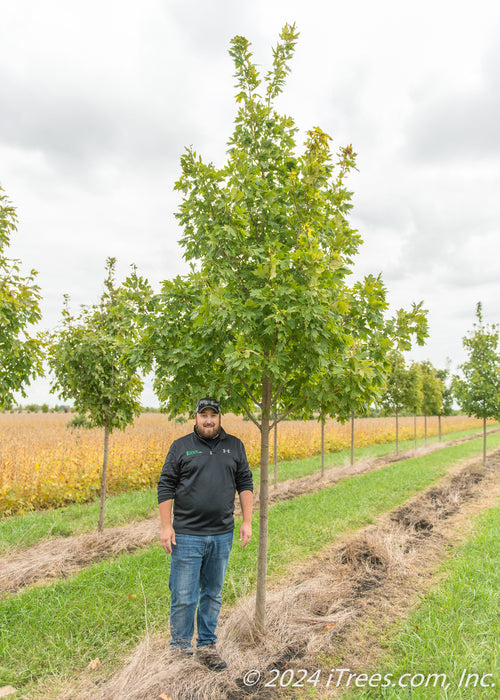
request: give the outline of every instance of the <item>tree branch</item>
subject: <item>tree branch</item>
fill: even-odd
[[[294,411],[301,407],[306,401],[305,397],[301,401],[296,404],[282,415],[278,419],[277,415],[275,419],[270,425],[269,430],[272,430],[279,422],[283,420],[290,414]]]
[[[290,370],[279,387],[274,397],[272,397],[271,402],[273,406],[277,401],[281,392],[283,389],[291,373],[291,370]]]
[[[256,425],[260,432],[261,430],[261,425],[255,418],[246,405],[243,405],[243,409],[245,412],[248,418]]]
[[[257,405],[262,411],[262,403],[257,400],[256,400],[247,384],[245,382],[242,378],[238,373],[238,377],[250,397],[256,406]]]

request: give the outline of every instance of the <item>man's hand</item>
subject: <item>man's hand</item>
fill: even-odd
[[[239,541],[242,543],[241,546],[243,548],[248,544],[251,538],[252,534],[252,528],[251,523],[242,522],[239,531]]]
[[[160,503],[159,507],[161,526],[160,543],[167,553],[172,553],[172,545],[176,545],[175,536],[175,532],[172,526],[172,508],[173,500],[169,499]]]
[[[241,547],[244,548],[250,540],[252,535],[252,524],[251,526],[252,516],[253,494],[251,490],[246,490],[239,493],[240,504],[241,506],[243,518],[239,533],[239,541],[242,542]]]
[[[175,536],[175,532],[172,526],[165,526],[167,527],[162,527],[161,532],[160,538],[161,544],[167,553],[172,553],[172,545],[176,545]]]

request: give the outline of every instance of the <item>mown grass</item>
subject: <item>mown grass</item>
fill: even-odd
[[[0,554],[4,554],[15,547],[27,547],[32,546],[44,539],[52,537],[64,537],[96,531],[99,514],[99,500],[90,503],[74,504],[61,508],[33,512],[26,515],[17,515],[6,518],[0,520]],[[148,489],[140,491],[131,491],[115,496],[106,498],[105,515],[105,526],[109,527],[123,525],[131,521],[143,519],[157,512],[156,489]]]
[[[0,519],[0,555],[16,547],[28,547],[50,537],[64,537],[95,531],[99,513],[99,503],[96,499],[93,503],[72,504],[62,508],[32,512],[26,515],[21,515]],[[153,515],[157,512],[156,489],[146,489],[141,491],[131,491],[107,498],[105,520],[106,527],[118,526]],[[305,459],[278,462],[277,469],[278,481],[310,475],[320,471],[321,455]],[[354,459],[358,460],[388,455],[394,453],[394,444],[385,443],[354,449]],[[350,459],[350,450],[343,450],[327,454],[325,458],[325,468],[330,468],[348,463]],[[474,429],[445,434],[444,439],[448,441],[477,435],[478,431]],[[400,442],[400,452],[413,448],[414,440]],[[435,436],[427,439],[428,444],[436,443],[439,439]],[[273,465],[270,464],[270,482],[273,483]],[[259,471],[254,474],[255,484],[259,483]],[[419,439],[416,446],[422,446],[425,440]],[[494,430],[499,427],[494,425],[489,430]]]
[[[442,564],[440,575],[445,577],[435,590],[428,592],[410,618],[394,630],[382,658],[373,672],[390,676],[391,684],[386,688],[350,690],[345,696],[365,699],[382,698],[397,700],[405,697],[432,699],[498,698],[500,690],[500,563],[499,531],[500,527],[500,503],[497,506],[475,517],[473,534],[455,551],[453,558]],[[397,684],[404,674],[405,688],[392,686],[392,681]]]
[[[0,600],[0,686],[10,684],[36,698],[36,681],[52,676],[64,677],[85,668],[93,658],[99,657],[105,667],[112,668],[117,659],[143,636],[147,625],[149,632],[164,631],[166,645],[168,641],[169,596],[168,585],[169,560],[161,548],[155,546],[140,552],[96,564],[68,579],[51,585],[30,588],[19,594]],[[270,509],[269,576],[281,576],[289,564],[319,550],[338,536],[370,522],[380,513],[401,503],[421,489],[435,482],[455,463],[480,452],[483,443],[479,439],[429,455],[394,463],[380,470],[340,481],[336,486],[286,502],[278,503]],[[243,551],[236,541],[230,561],[223,597],[226,606],[254,588],[256,573],[257,535]],[[490,447],[500,445],[500,433],[490,437]],[[258,529],[257,514],[254,519],[255,533]]]

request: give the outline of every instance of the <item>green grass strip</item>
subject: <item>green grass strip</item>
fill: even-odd
[[[62,676],[84,668],[95,656],[109,666],[127,649],[132,648],[145,633],[145,608],[150,632],[164,630],[166,644],[168,639],[169,594],[168,589],[169,558],[160,547],[155,547],[99,563],[65,580],[42,587],[34,587],[0,601],[0,684],[34,691],[36,680],[51,675]],[[415,493],[438,480],[454,463],[480,453],[482,441],[478,439],[425,456],[395,463],[376,471],[342,480],[336,486],[271,506],[270,514],[269,573],[274,576],[281,575],[289,564],[319,550],[338,536],[371,522],[377,515],[402,503]],[[225,605],[250,592],[255,585],[258,536],[242,551],[236,541],[231,557],[223,597]],[[490,447],[500,444],[500,433],[491,437]],[[259,531],[257,514],[254,519],[255,532]]]
[[[13,548],[33,546],[42,540],[52,537],[64,537],[96,531],[99,514],[99,503],[97,499],[92,503],[72,504],[62,508],[34,512],[29,514],[0,519],[0,556]],[[157,502],[156,489],[148,489],[140,491],[132,491],[107,498],[106,502],[105,523],[106,527],[123,525],[135,520],[141,520],[157,512]],[[310,475],[320,471],[321,459],[320,455],[305,459],[282,461],[277,464],[278,481]],[[395,450],[393,442],[354,449],[354,460],[366,459],[393,454]],[[325,467],[329,468],[346,464],[350,459],[350,450],[345,449],[335,453],[330,453],[325,456]],[[478,434],[476,428],[443,435],[444,440],[454,440]],[[414,445],[414,440],[400,441],[400,452],[411,449]],[[438,436],[428,437],[428,444],[438,443]],[[255,484],[259,483],[259,470],[254,474]],[[270,478],[273,483],[273,465],[270,464]],[[416,446],[422,446],[425,442],[419,438]],[[490,426],[491,431],[499,426]]]
[[[357,697],[365,699],[383,698],[397,700],[404,698],[446,699],[499,698],[500,688],[500,548],[499,544],[500,504],[474,518],[474,532],[440,568],[445,577],[438,587],[426,594],[418,608],[407,621],[397,627],[376,670],[382,677],[387,676],[390,681],[389,687],[355,690],[346,693],[346,697]],[[403,675],[406,688],[397,687]]]
[[[67,537],[96,531],[99,515],[99,500],[90,503],[78,504],[72,504],[62,508],[37,511],[24,515],[11,516],[0,520],[0,555],[16,547],[30,547],[45,539],[52,537]],[[105,527],[124,525],[131,521],[143,519],[158,511],[156,489],[147,489],[140,491],[132,491],[106,498],[105,511]]]

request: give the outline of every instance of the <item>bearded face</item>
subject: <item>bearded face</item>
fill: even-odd
[[[201,437],[209,440],[215,438],[219,434],[221,427],[221,415],[210,408],[208,408],[199,413],[195,413],[195,424],[198,435]]]

